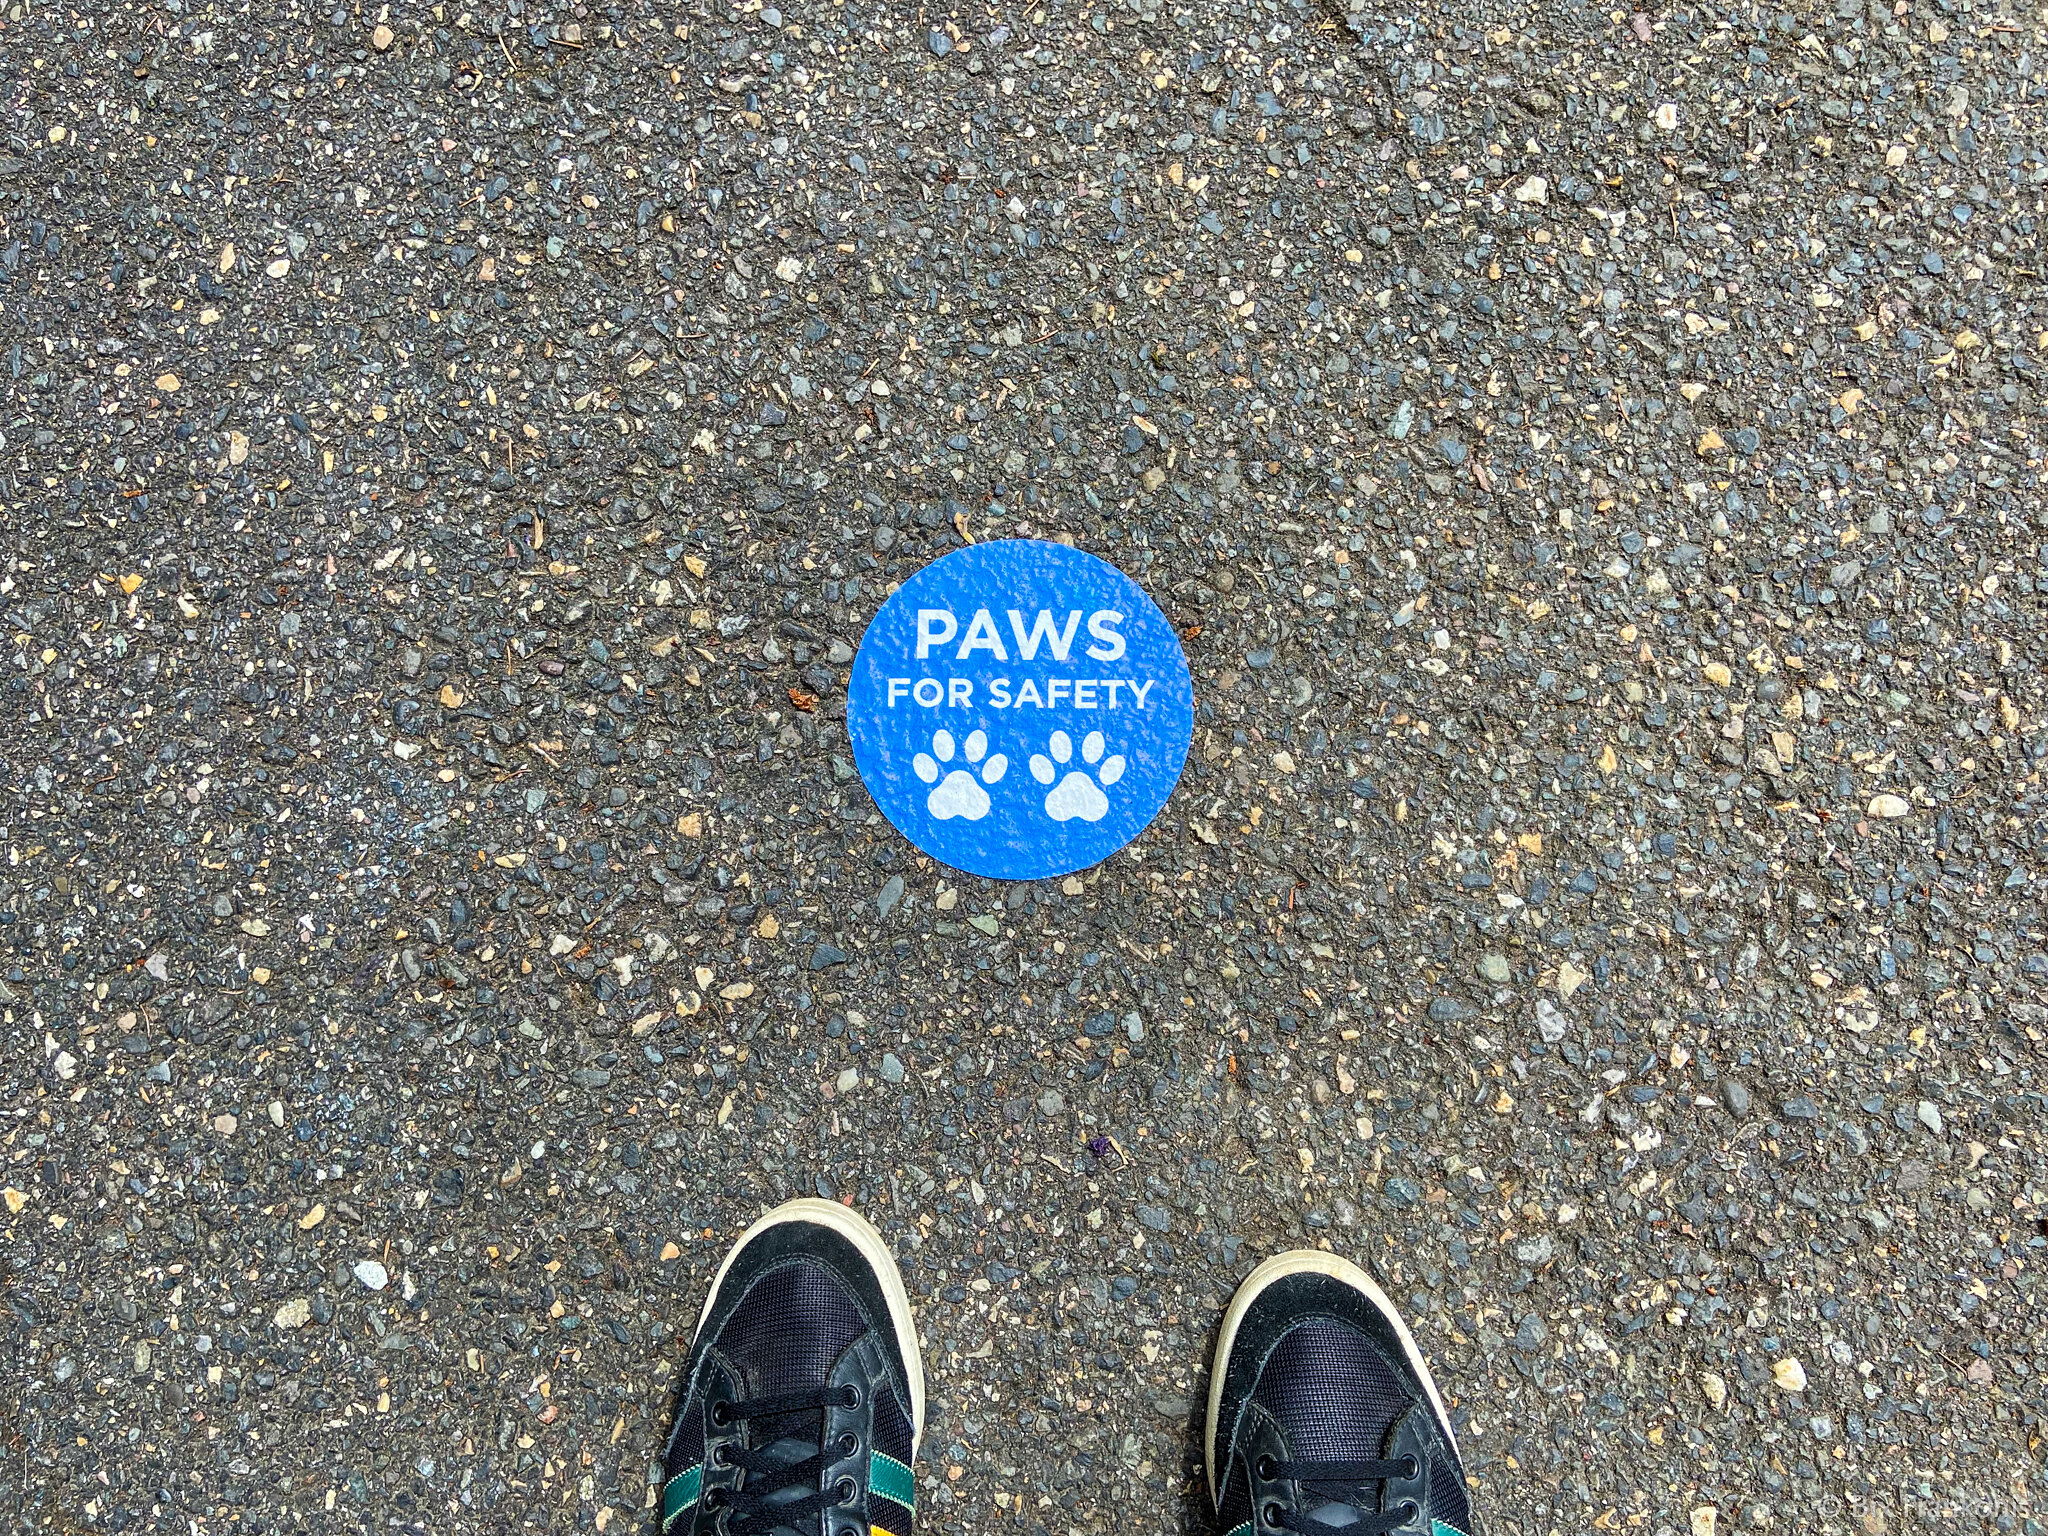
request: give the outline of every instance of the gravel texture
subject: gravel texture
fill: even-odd
[[[668,8],[503,0],[361,7],[0,1],[0,606],[6,643],[0,757],[0,1499],[21,1531],[638,1531],[686,1328],[722,1247],[769,1201],[817,1191],[856,1200],[902,1252],[936,1383],[921,1495],[930,1532],[1204,1530],[1195,1441],[1207,1343],[1232,1284],[1275,1246],[1325,1241],[1384,1273],[1455,1396],[1481,1515],[1496,1533],[2042,1531],[2044,1352],[2044,955],[2043,38],[2035,10],[1966,0],[1653,10],[1428,3],[1413,17],[1286,0],[941,10],[880,3]],[[845,664],[887,587],[964,538],[1064,536],[1131,571],[1184,629],[1200,712],[1186,779],[1148,835],[1085,877],[1007,888],[930,867],[877,818],[847,759]]]

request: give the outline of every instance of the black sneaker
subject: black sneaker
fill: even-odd
[[[1206,1433],[1207,1472],[1224,1536],[1263,1536],[1280,1531],[1322,1536],[1471,1536],[1474,1532],[1462,1467],[1443,1402],[1411,1334],[1379,1287],[1358,1267],[1331,1254],[1301,1249],[1268,1259],[1241,1285],[1226,1315],[1214,1358]]]
[[[665,1458],[659,1525],[660,1536],[913,1536],[914,1458],[923,1423],[924,1377],[906,1291],[889,1250],[869,1223],[848,1208],[829,1201],[802,1198],[772,1210],[741,1236],[715,1278],[686,1366]]]

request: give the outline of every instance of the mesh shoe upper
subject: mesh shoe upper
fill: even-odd
[[[1282,1425],[1294,1454],[1306,1458],[1340,1458],[1357,1453],[1364,1444],[1376,1448],[1411,1401],[1391,1372],[1382,1368],[1372,1346],[1356,1329],[1332,1318],[1309,1316],[1279,1338],[1258,1377],[1253,1398]]]
[[[727,1320],[715,1347],[738,1371],[738,1385],[748,1396],[770,1396],[817,1384],[868,1327],[844,1286],[820,1262],[797,1255],[757,1276]]]
[[[1214,1434],[1214,1473],[1220,1530],[1228,1536],[1265,1536],[1266,1532],[1354,1528],[1380,1536],[1473,1536],[1472,1514],[1455,1445],[1388,1314],[1364,1293],[1332,1275],[1299,1272],[1278,1280],[1259,1293],[1236,1325],[1219,1386]]]
[[[734,1253],[709,1305],[686,1366],[664,1464],[660,1527],[663,1536],[719,1531],[726,1536],[912,1536],[914,1409],[905,1354],[916,1342],[898,1339],[880,1279],[864,1255],[837,1231],[793,1219],[761,1230]]]

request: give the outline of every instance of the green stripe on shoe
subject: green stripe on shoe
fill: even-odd
[[[661,1525],[664,1530],[698,1501],[702,1482],[702,1463],[687,1469],[670,1480],[665,1486],[662,1503]]]
[[[1253,1529],[1251,1522],[1244,1522],[1228,1532],[1225,1536],[1250,1536]]]
[[[868,1476],[868,1492],[896,1501],[907,1510],[914,1510],[915,1487],[914,1476],[910,1468],[897,1460],[877,1451],[870,1454]]]

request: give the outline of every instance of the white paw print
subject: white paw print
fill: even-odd
[[[922,782],[936,785],[927,798],[927,810],[938,820],[958,818],[974,821],[988,815],[992,803],[983,785],[999,783],[1008,769],[1007,758],[999,753],[983,761],[988,748],[985,733],[976,729],[958,747],[968,767],[946,771],[941,782],[942,765],[952,762],[957,747],[951,733],[940,728],[932,738],[930,753],[918,752],[912,760],[912,768]]]
[[[1100,731],[1091,731],[1082,739],[1081,760],[1095,769],[1093,777],[1078,768],[1067,772],[1045,797],[1045,812],[1054,820],[1064,822],[1075,818],[1096,823],[1109,811],[1109,800],[1102,790],[1119,782],[1128,766],[1120,753],[1104,759],[1105,741]],[[1055,730],[1048,740],[1049,756],[1034,753],[1028,764],[1033,777],[1042,785],[1052,785],[1059,772],[1073,757],[1073,743],[1064,731]]]

